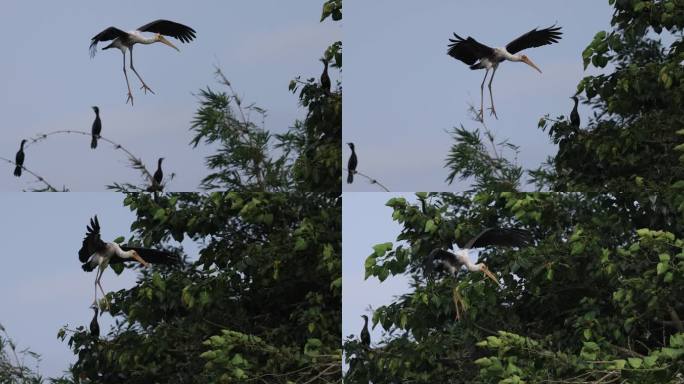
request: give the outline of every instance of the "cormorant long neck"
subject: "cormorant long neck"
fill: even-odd
[[[23,139],[20,145],[20,151],[23,151],[24,149],[24,144],[25,144],[27,140],[24,139],[24,141]]]

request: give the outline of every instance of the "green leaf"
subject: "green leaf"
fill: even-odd
[[[657,275],[660,275],[666,272],[669,268],[669,265],[670,264],[661,262],[657,264]]]
[[[644,361],[640,358],[628,358],[629,365],[633,368],[636,369],[640,368],[643,362]]]
[[[427,221],[425,225],[424,232],[429,233],[433,233],[436,231],[437,227],[434,222],[435,221],[431,219]]]

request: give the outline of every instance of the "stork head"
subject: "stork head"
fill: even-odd
[[[484,263],[481,263],[474,265],[479,268],[479,270],[493,281],[500,287],[501,285],[496,277],[488,268]]]
[[[520,61],[525,63],[535,69],[540,73],[542,73],[542,71],[533,63],[529,57],[523,54],[524,55],[521,55]]]
[[[177,51],[181,51],[169,41],[162,35],[158,33],[155,36],[155,40],[171,47],[177,50]]]
[[[132,258],[143,264],[143,266],[147,267],[149,266],[147,262],[146,263],[139,254],[134,250],[133,250],[128,251],[128,252],[131,258]]]

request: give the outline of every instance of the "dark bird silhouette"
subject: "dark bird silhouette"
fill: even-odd
[[[14,176],[19,177],[20,177],[22,173],[22,169],[24,162],[25,159],[24,146],[27,140],[23,139],[21,142],[19,151],[16,153],[15,160],[15,164],[16,164],[14,172]]]
[[[331,87],[331,80],[328,73],[328,68],[329,62],[326,58],[322,58],[320,62],[323,62],[324,66],[323,72],[320,79],[321,86],[323,90],[327,93],[330,93]]]
[[[369,334],[368,325],[368,317],[365,315],[360,316],[364,319],[364,325],[360,334],[360,336],[362,344],[366,346],[366,347],[370,347],[371,343],[370,332]]]
[[[355,145],[349,141],[348,145],[351,149],[352,152],[350,157],[348,161],[348,172],[347,183],[349,184],[353,183],[354,175],[356,173],[356,169],[358,164],[358,161],[357,156],[355,152]]]
[[[97,338],[100,334],[100,328],[97,320],[98,314],[98,308],[97,306],[93,306],[94,314],[89,326],[92,337],[93,336]]]
[[[580,116],[578,112],[578,104],[579,100],[577,96],[572,96],[571,99],[574,100],[574,107],[571,112],[570,116],[570,120],[571,126],[575,128],[579,128],[580,126]]]
[[[126,52],[130,52],[130,67],[141,82],[142,88],[145,92],[149,91],[154,94],[137,72],[133,64],[133,46],[136,44],[148,45],[160,42],[169,46],[179,51],[180,50],[163,36],[170,36],[184,43],[190,43],[196,36],[196,30],[182,24],[167,20],[156,20],[138,28],[137,30],[130,32],[126,32],[112,26],[107,28],[96,35],[91,39],[90,50],[91,57],[95,57],[98,42],[113,41],[102,50],[117,48],[123,53],[123,70],[125,77],[128,90],[128,96],[127,100],[133,105],[133,98],[128,79],[126,69]],[[154,33],[153,37],[147,38],[142,35],[143,32]]]
[[[163,188],[161,183],[163,178],[162,163],[163,159],[165,158],[159,158],[158,161],[158,165],[157,169],[153,175],[152,185],[146,191],[151,192],[162,191]]]
[[[484,263],[473,263],[469,257],[469,250],[477,248],[483,248],[492,246],[521,247],[531,244],[532,236],[530,232],[525,230],[510,228],[487,228],[471,239],[454,253],[439,248],[431,251],[426,260],[426,270],[427,274],[431,274],[433,264],[435,260],[441,264],[452,276],[456,276],[460,268],[464,265],[470,272],[481,272],[491,279],[498,285],[501,285],[496,277],[487,267]]]
[[[500,63],[506,60],[514,62],[523,62],[540,72],[541,71],[525,54],[516,54],[525,49],[546,45],[558,42],[561,37],[560,27],[553,26],[542,30],[535,29],[526,33],[507,44],[505,48],[493,48],[480,43],[471,37],[464,39],[454,33],[455,39],[449,39],[448,55],[470,66],[471,70],[487,69],[481,85],[481,100],[480,117],[483,121],[483,111],[484,85],[490,70],[493,70],[488,86],[490,92],[491,114],[498,118],[495,110],[492,91],[493,78]]]
[[[108,265],[112,264],[123,263],[127,261],[137,261],[147,267],[149,263],[166,264],[179,263],[179,258],[171,253],[154,249],[127,246],[118,244],[114,242],[104,242],[100,236],[100,225],[96,215],[91,220],[79,251],[78,255],[84,271],[89,272],[93,270],[97,267],[95,282],[95,297],[93,305],[97,307],[97,288],[99,287],[103,295],[106,296],[100,282],[101,276]]]
[[[99,114],[99,107],[93,105],[92,109],[94,110],[95,114],[96,115],[92,125],[91,134],[92,134],[91,147],[93,149],[97,148],[97,141],[100,136],[102,128],[102,125],[101,120]]]

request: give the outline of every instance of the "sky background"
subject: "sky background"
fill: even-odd
[[[461,1],[433,0],[428,2],[384,0],[368,1],[348,0],[345,4],[345,87],[343,141],[355,143],[359,162],[358,170],[374,177],[393,191],[427,191],[463,190],[468,187],[459,181],[450,186],[444,182],[449,171],[443,167],[453,141],[448,131],[461,124],[470,129],[480,128],[467,111],[469,103],[479,107],[480,87],[485,71],[472,71],[464,64],[446,55],[448,42],[455,32],[464,37],[470,36],[489,46],[501,46],[535,27],[547,27],[555,23],[562,27],[564,34],[561,43],[523,51],[544,71],[542,75],[526,65],[518,63],[502,63],[492,84],[499,121],[486,115],[485,121],[500,141],[507,138],[520,147],[519,161],[526,168],[535,168],[556,152],[546,133],[537,129],[538,119],[548,113],[553,117],[569,114],[572,107],[570,97],[583,77],[594,72],[583,72],[581,53],[598,31],[610,28],[611,9],[606,0],[586,0],[566,1],[530,0],[523,2],[504,2],[496,0]],[[377,187],[358,177],[353,185],[344,185],[344,191],[379,191]],[[344,145],[344,166],[351,150]],[[588,111],[580,105],[580,113],[586,118]],[[489,101],[485,94],[485,109]]]
[[[291,2],[276,0],[206,0],[201,2],[121,0],[115,3],[74,0],[65,5],[61,2],[28,2],[16,0],[3,0],[0,16],[0,34],[13,36],[3,42],[4,57],[0,62],[0,114],[2,118],[0,141],[0,156],[13,160],[21,139],[52,131],[68,129],[90,132],[94,115],[90,106],[100,106],[103,125],[102,135],[127,147],[154,172],[157,157],[165,157],[164,168],[166,174],[176,173],[176,177],[166,188],[171,191],[195,191],[206,172],[203,159],[213,151],[203,146],[193,150],[188,144],[193,136],[188,130],[198,105],[197,93],[208,86],[222,91],[214,76],[215,65],[220,67],[247,104],[254,102],[269,112],[265,127],[273,132],[283,132],[297,119],[305,116],[296,96],[288,91],[289,81],[300,74],[303,78],[318,77],[323,67],[318,60],[329,44],[342,38],[341,23],[319,22],[322,8],[321,0],[302,0]],[[113,182],[140,183],[144,181],[137,171],[130,169],[123,153],[102,142],[94,152],[89,146],[90,137],[78,135],[59,135],[26,150],[26,166],[58,188],[65,186],[74,191],[102,191]],[[144,95],[134,74],[128,70],[136,105],[125,104],[127,91],[121,66],[122,56],[119,50],[99,51],[91,61],[88,49],[90,38],[111,25],[128,31],[160,18],[175,20],[197,30],[197,39],[187,45],[170,38],[181,52],[161,44],[134,47],[134,64],[141,76],[156,93]],[[12,174],[13,166],[0,161],[0,191],[17,191],[43,186],[27,175],[17,179]],[[338,76],[337,71],[332,71],[333,82]]]
[[[0,232],[3,236],[2,266],[0,270],[0,302],[2,306],[0,322],[18,346],[17,350],[28,348],[41,355],[40,373],[47,377],[57,377],[76,360],[67,343],[57,339],[57,333],[62,326],[67,325],[72,328],[82,325],[88,327],[94,312],[90,307],[93,301],[95,272],[87,273],[82,270],[77,254],[90,219],[93,215],[98,214],[103,240],[112,240],[120,236],[130,237],[130,226],[136,217],[123,203],[124,196],[116,193],[78,193],[58,194],[36,193],[3,193],[0,199]],[[127,269],[118,277],[110,268],[104,272],[101,282],[106,293],[134,286],[138,273],[134,270]],[[197,245],[186,239],[182,244],[190,260],[197,260]],[[114,319],[106,312],[99,319],[101,334],[106,334]]]

